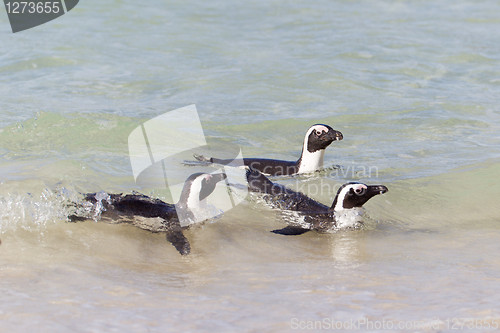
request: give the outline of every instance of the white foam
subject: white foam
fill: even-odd
[[[362,218],[364,211],[362,208],[353,208],[351,209],[344,209],[339,211],[335,211],[336,225],[334,229],[337,230],[357,228],[361,227],[362,223]]]
[[[31,231],[43,231],[48,225],[56,223],[57,221],[66,220],[68,211],[67,202],[67,195],[66,191],[54,192],[48,189],[44,189],[41,193],[37,195],[29,193],[24,194],[10,193],[0,196],[0,234],[9,230],[14,231],[19,228]]]

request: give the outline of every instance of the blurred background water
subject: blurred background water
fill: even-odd
[[[226,1],[86,1],[58,20],[12,35],[6,14],[0,14],[2,49],[0,56],[0,289],[4,297],[0,309],[0,329],[7,331],[159,331],[285,331],[328,318],[339,321],[377,320],[437,322],[437,329],[446,330],[454,323],[498,324],[500,208],[498,204],[500,164],[500,108],[500,3],[491,0],[477,1],[257,1],[241,3]],[[138,190],[170,200],[168,192],[135,184],[128,156],[127,139],[131,131],[143,122],[171,110],[195,103],[208,141],[221,146],[240,145],[243,155],[297,160],[305,132],[311,124],[325,123],[344,133],[344,139],[328,148],[324,163],[341,168],[306,178],[279,179],[281,183],[304,190],[356,180],[387,185],[391,191],[368,202],[366,228],[357,231],[284,237],[268,232],[282,226],[275,213],[250,201],[242,203],[215,222],[187,230],[194,253],[182,258],[161,234],[153,234],[128,226],[89,222],[72,224],[65,221],[65,201],[81,192]],[[329,205],[335,192],[321,191],[310,195]]]

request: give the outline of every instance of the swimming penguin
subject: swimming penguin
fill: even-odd
[[[325,205],[314,200],[302,193],[294,191],[282,185],[272,182],[260,172],[256,170],[249,169],[247,172],[247,180],[250,191],[263,193],[264,200],[274,208],[277,208],[293,214],[287,214],[293,216],[287,227],[272,232],[284,235],[299,235],[308,231],[313,230],[321,232],[326,232],[343,228],[356,227],[359,223],[359,210],[370,198],[388,191],[387,187],[382,185],[367,185],[360,183],[353,182],[342,185],[339,189],[331,207]]]
[[[297,161],[288,161],[260,158],[243,158],[244,165],[249,166],[267,175],[276,176],[309,173],[320,170],[323,166],[325,150],[333,141],[342,140],[343,136],[341,132],[333,129],[330,126],[322,124],[315,124],[309,128],[305,136],[301,156]],[[222,164],[227,165],[233,161],[228,159],[209,158],[195,154],[194,156],[198,161],[210,163]]]
[[[179,201],[176,205],[167,203],[159,199],[152,198],[141,194],[108,194],[103,192],[87,194],[84,199],[84,203],[79,205],[80,212],[69,216],[70,221],[81,220],[98,217],[105,221],[112,221],[116,223],[130,223],[140,228],[154,232],[166,232],[166,239],[183,255],[190,254],[190,246],[189,242],[182,232],[186,227],[181,226],[179,215],[182,214],[182,218],[192,223],[201,221],[214,216],[208,207],[206,199],[214,190],[219,181],[226,179],[226,175],[222,173],[217,174],[195,173],[188,177],[184,184]]]

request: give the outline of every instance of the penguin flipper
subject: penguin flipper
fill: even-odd
[[[170,242],[179,252],[182,255],[188,255],[190,252],[190,245],[188,239],[183,235],[182,230],[178,229],[180,230],[169,230],[166,235],[166,240]]]
[[[204,162],[210,162],[210,159],[205,157],[204,155],[194,153],[193,156],[197,161]]]
[[[207,166],[211,164],[213,164],[212,163],[211,159],[199,154],[194,153],[193,156],[195,160],[196,161],[192,161],[184,160],[183,163],[184,165],[189,166]]]
[[[280,229],[270,231],[276,234],[278,234],[290,236],[291,235],[300,235],[311,230],[307,229],[297,226],[287,226],[287,227]]]

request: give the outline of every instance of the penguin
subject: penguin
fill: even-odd
[[[283,210],[284,216],[293,217],[286,228],[271,231],[274,233],[284,235],[299,235],[309,231],[314,230],[321,232],[329,232],[340,229],[345,229],[355,227],[359,225],[360,209],[368,200],[377,195],[385,193],[389,190],[385,185],[367,185],[362,183],[354,182],[347,183],[342,185],[337,192],[335,199],[330,207],[318,202],[302,193],[294,191],[282,185],[273,182],[257,170],[248,169],[247,174],[247,178],[249,191],[263,193],[263,198],[271,207]]]
[[[325,150],[333,141],[339,141],[343,139],[343,134],[327,125],[321,124],[315,124],[308,129],[305,136],[301,156],[297,161],[288,161],[260,158],[243,158],[243,164],[270,176],[281,176],[298,174],[311,173],[320,170],[323,166]],[[227,165],[234,161],[229,159],[207,158],[201,155],[194,154],[194,158],[201,162]]]
[[[91,218],[117,223],[130,223],[142,229],[154,232],[165,232],[167,241],[171,243],[182,256],[190,253],[190,245],[182,230],[188,228],[181,226],[179,215],[191,223],[203,221],[216,215],[209,211],[211,207],[207,204],[206,199],[214,190],[218,182],[226,179],[226,175],[222,173],[217,174],[195,173],[188,177],[185,182],[178,203],[174,205],[142,194],[110,194],[103,192],[86,194],[82,203],[78,204],[78,213],[69,216],[69,221],[79,221]]]

